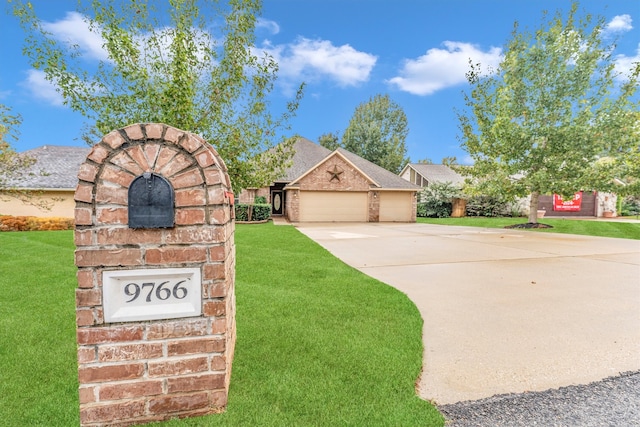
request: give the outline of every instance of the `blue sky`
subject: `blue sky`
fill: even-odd
[[[280,64],[279,80],[273,95],[274,109],[290,98],[292,88],[304,80],[307,84],[305,94],[296,117],[291,122],[291,132],[315,141],[325,132],[343,134],[356,107],[377,94],[388,94],[406,113],[410,130],[406,143],[411,161],[429,158],[438,164],[443,157],[454,156],[464,163],[466,155],[461,149],[455,109],[463,108],[462,92],[468,89],[464,77],[469,59],[496,66],[516,20],[522,29],[535,30],[541,25],[543,11],[569,10],[570,0],[441,0],[265,0],[257,36],[257,47],[270,52]],[[28,63],[21,53],[23,34],[16,20],[6,12],[0,15],[0,50],[3,60],[0,69],[0,102],[23,116],[19,141],[13,143],[18,152],[44,145],[85,145],[79,138],[85,120],[62,104],[58,95]],[[605,17],[608,25],[606,37],[618,39],[614,56],[621,69],[640,59],[640,0],[591,0],[579,2],[581,10]],[[34,0],[37,15],[66,37],[78,37],[78,43],[84,44],[88,62],[100,54],[100,41],[85,37],[80,20],[74,18],[76,0]]]

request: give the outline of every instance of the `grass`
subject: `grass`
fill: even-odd
[[[228,408],[224,414],[154,424],[164,426],[441,426],[445,422],[436,408],[416,396],[415,385],[422,363],[421,317],[414,304],[403,294],[348,267],[292,227],[280,227],[265,224],[236,226],[237,273],[236,284],[238,334]],[[75,272],[72,233],[67,231],[0,233],[0,334],[0,426],[65,426],[78,424],[77,376],[76,371],[74,309]]]
[[[558,233],[632,239],[640,240],[640,223],[635,223],[619,221],[602,221],[567,219],[550,219],[544,218],[538,222],[549,225],[554,228],[534,229],[518,229],[518,231]],[[417,222],[422,223],[441,225],[470,226],[492,228],[504,228],[505,226],[526,223],[528,219],[522,218],[496,218],[474,217],[465,217],[461,218],[418,218]]]
[[[76,283],[73,254],[74,248],[71,231],[59,232],[0,232],[0,334],[0,426],[69,426],[78,424],[77,377],[75,335],[75,303],[74,290]]]

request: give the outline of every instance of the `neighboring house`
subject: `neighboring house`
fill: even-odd
[[[455,185],[463,186],[464,182],[464,177],[456,172],[448,166],[444,165],[417,163],[408,163],[403,169],[400,174],[402,178],[421,187],[426,187],[436,182],[449,182]]]
[[[5,215],[47,217],[58,217],[73,218],[75,205],[74,195],[78,181],[77,176],[81,164],[85,161],[91,148],[85,147],[77,147],[47,145],[30,150],[22,153],[35,159],[35,163],[25,172],[20,179],[10,183],[12,187],[31,192],[34,201],[44,201],[50,209],[43,209],[21,201],[13,197],[5,195],[0,190],[0,214]]]
[[[421,189],[398,176],[342,148],[332,151],[304,138],[298,138],[294,145],[294,154],[291,165],[280,178],[275,180],[269,187],[244,191],[239,195],[240,202],[250,202],[254,195],[265,196],[272,205],[272,215],[281,215],[293,222],[414,222],[416,218],[416,193]]]
[[[538,210],[545,210],[545,216],[558,217],[598,217],[615,215],[616,195],[609,193],[601,193],[593,191],[585,191],[581,195],[580,203],[574,207],[560,207],[554,200],[554,195],[541,195],[538,204]],[[425,188],[435,182],[450,182],[461,187],[464,183],[464,177],[445,165],[412,163],[405,166],[400,175],[403,179]],[[518,199],[515,208],[523,215],[528,215],[530,197]]]
[[[562,202],[559,203],[554,200],[554,195],[540,195],[538,203],[538,211],[544,211],[544,217],[611,217],[617,215],[616,210],[617,195],[612,193],[599,192],[595,191],[585,191],[580,193],[580,203],[574,202],[572,207],[562,206]],[[520,199],[520,209],[523,215],[528,215],[529,209],[530,197]]]

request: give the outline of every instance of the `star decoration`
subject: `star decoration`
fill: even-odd
[[[338,169],[337,165],[334,165],[333,170],[327,170],[327,174],[328,173],[331,175],[330,182],[334,180],[335,179],[338,181],[340,181],[340,176],[343,172],[343,171]]]

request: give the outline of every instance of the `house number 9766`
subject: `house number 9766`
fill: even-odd
[[[125,295],[132,298],[126,301],[127,304],[136,300],[140,297],[145,298],[145,301],[150,303],[153,299],[164,301],[172,297],[176,299],[184,299],[188,293],[188,289],[183,284],[188,280],[182,280],[171,286],[170,281],[165,281],[158,284],[155,282],[145,282],[140,284],[133,282],[127,284],[123,290]]]

